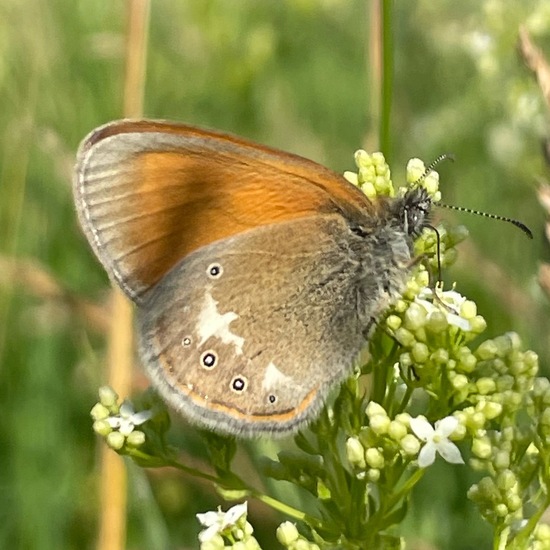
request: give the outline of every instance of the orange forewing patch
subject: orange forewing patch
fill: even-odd
[[[375,207],[362,193],[337,174],[312,161],[247,141],[238,137],[188,126],[151,121],[121,121],[104,127],[92,134],[84,146],[84,152],[108,137],[130,134],[143,134],[142,150],[116,159],[119,165],[106,165],[104,180],[99,186],[104,197],[99,208],[89,207],[95,231],[99,234],[114,271],[120,273],[132,288],[148,289],[160,280],[177,262],[196,249],[257,227],[346,209],[372,211]],[[170,149],[161,148],[153,136],[166,133],[174,138]]]

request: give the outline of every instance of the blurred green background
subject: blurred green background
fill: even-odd
[[[79,141],[95,126],[121,116],[124,64],[125,5],[122,1],[2,0],[0,7],[0,295],[0,548],[42,549],[92,549],[97,538],[98,496],[98,444],[91,430],[89,411],[105,378],[101,308],[95,321],[81,314],[84,306],[102,306],[109,284],[77,227],[70,188],[72,164]],[[542,368],[547,373],[550,356],[548,301],[536,283],[538,264],[550,256],[543,232],[545,216],[536,199],[536,186],[548,176],[539,145],[548,132],[546,108],[534,79],[516,54],[518,26],[525,23],[550,58],[550,4],[545,1],[419,1],[395,2],[392,25],[395,71],[391,126],[391,161],[395,181],[403,180],[407,160],[415,155],[428,162],[443,152],[453,152],[458,160],[440,166],[444,202],[516,217],[530,225],[536,237],[532,243],[513,227],[481,218],[440,212],[468,226],[472,237],[460,247],[460,261],[444,274],[447,282],[457,281],[459,291],[475,300],[488,323],[487,337],[513,329],[540,355]],[[339,171],[353,168],[353,151],[376,142],[375,118],[370,111],[372,83],[369,79],[369,2],[353,0],[281,0],[274,2],[211,0],[155,1],[152,6],[144,113],[150,117],[169,118],[226,130],[312,158]],[[195,548],[199,528],[193,514],[215,508],[221,500],[210,489],[171,471],[146,473],[131,466],[128,549]],[[412,548],[473,549],[488,547],[488,531],[463,495],[473,480],[439,463],[417,489],[405,530]],[[273,533],[278,517],[254,505],[250,518],[266,548],[275,548]],[[200,458],[200,446],[190,429],[175,421],[175,440]]]

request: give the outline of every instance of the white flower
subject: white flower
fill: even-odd
[[[199,541],[203,543],[213,539],[216,535],[220,535],[227,530],[237,526],[237,524],[247,513],[247,502],[245,502],[234,506],[226,512],[221,511],[220,506],[217,512],[210,511],[202,514],[196,514],[197,518],[203,527],[207,527],[199,535]]]
[[[460,315],[461,307],[467,300],[467,299],[454,290],[444,291],[437,291],[438,298],[453,311],[446,310],[433,296],[433,290],[425,287],[415,299],[415,302],[424,307],[428,314],[435,311],[441,312],[442,311],[445,315],[449,324],[457,327],[465,332],[469,332],[471,328],[470,320]]]
[[[457,464],[464,464],[458,447],[448,439],[458,426],[459,422],[455,417],[449,416],[440,420],[435,423],[435,429],[431,425],[424,417],[410,418],[410,426],[415,435],[424,443],[418,456],[418,464],[422,469],[432,464],[435,460],[436,452],[440,454],[444,460],[450,463]]]
[[[135,426],[141,425],[152,417],[152,411],[146,410],[135,412],[131,403],[125,400],[120,407],[119,415],[109,417],[107,420],[113,430],[118,430],[122,435],[127,436],[133,431]]]

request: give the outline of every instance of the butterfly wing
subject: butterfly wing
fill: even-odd
[[[265,432],[284,433],[296,430],[320,408],[330,387],[345,376],[362,345],[365,325],[382,310],[388,280],[394,276],[383,258],[395,248],[401,264],[408,259],[408,245],[400,236],[397,243],[390,243],[389,236],[379,234],[375,213],[382,203],[371,203],[361,192],[337,174],[313,162],[232,136],[189,126],[150,121],[118,121],[98,129],[85,139],[78,153],[74,190],[80,221],[94,251],[110,276],[137,303],[141,354],[154,383],[166,400],[197,424],[225,432],[247,436]]]
[[[182,258],[194,251],[213,242],[254,228],[341,210],[363,211],[375,208],[362,193],[337,174],[309,160],[262,146],[234,136],[166,122],[122,120],[99,128],[86,137],[79,149],[74,180],[74,194],[81,224],[94,251],[112,279],[136,302]]]
[[[142,356],[152,379],[164,398],[198,425],[245,437],[261,433],[285,433],[298,429],[320,408],[330,387],[350,372],[353,360],[362,347],[365,315],[375,314],[381,296],[373,291],[365,304],[362,294],[365,284],[364,259],[351,241],[360,238],[352,234],[342,216],[332,214],[291,221],[257,229],[200,248],[186,257],[144,297],[143,307],[138,308]]]

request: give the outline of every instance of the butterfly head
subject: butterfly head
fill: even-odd
[[[429,224],[429,218],[433,202],[427,190],[423,187],[416,186],[407,190],[400,202],[399,207],[399,215],[402,226],[406,234],[414,238],[420,235],[423,228]]]

